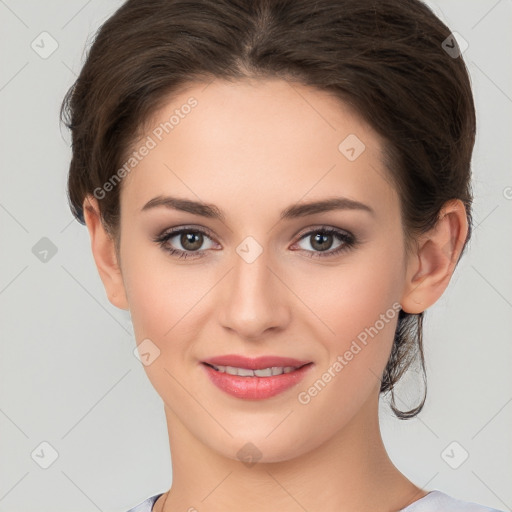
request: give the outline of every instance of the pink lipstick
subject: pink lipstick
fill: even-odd
[[[296,385],[305,375],[313,365],[313,363],[292,358],[275,356],[264,356],[256,358],[249,358],[237,355],[227,355],[210,358],[201,363],[212,383],[225,392],[237,398],[259,400],[272,397]]]

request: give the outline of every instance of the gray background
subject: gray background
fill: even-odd
[[[171,483],[170,454],[162,402],[148,381],[142,366],[133,354],[135,343],[128,314],[109,304],[92,257],[87,229],[74,220],[68,208],[65,187],[70,155],[69,132],[57,122],[60,102],[82,65],[86,44],[99,26],[122,3],[118,0],[0,1],[0,44],[1,164],[0,215],[1,237],[0,291],[1,338],[0,369],[0,511],[125,511],[149,496],[167,490]],[[512,321],[511,222],[512,207],[511,138],[512,89],[511,40],[512,4],[511,0],[440,0],[428,3],[453,31],[459,32],[469,44],[463,55],[471,73],[477,107],[479,130],[474,156],[475,234],[443,298],[426,314],[425,346],[429,392],[425,408],[418,418],[405,422],[395,419],[382,399],[381,418],[384,441],[395,464],[418,485],[505,510],[512,510],[512,374],[510,370]],[[399,386],[398,405],[413,403],[418,396],[414,372]],[[34,40],[41,52],[51,50],[51,38],[39,35],[46,30],[59,46],[45,59],[30,46]],[[59,456],[46,470],[40,465],[51,462],[51,449],[41,442],[49,443]],[[48,244],[47,237],[58,251],[41,261]],[[470,456],[455,470],[452,466],[460,464],[466,451]]]

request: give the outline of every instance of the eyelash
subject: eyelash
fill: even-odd
[[[310,258],[324,258],[337,256],[343,252],[353,248],[357,244],[357,240],[351,233],[328,227],[322,227],[306,232],[300,237],[298,241],[305,239],[314,234],[334,235],[343,243],[336,249],[329,251],[313,251],[305,250]],[[186,259],[191,257],[196,259],[206,256],[206,250],[198,251],[184,251],[172,248],[167,245],[168,241],[178,235],[185,233],[202,234],[209,238],[213,238],[209,232],[202,229],[184,227],[178,229],[166,231],[156,236],[153,240],[156,243],[165,251],[176,257]],[[194,254],[194,256],[189,255]]]

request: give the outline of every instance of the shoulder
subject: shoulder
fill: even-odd
[[[450,496],[438,490],[435,490],[428,493],[427,495],[403,509],[400,512],[476,512],[501,512],[496,509],[490,508],[476,503],[463,501]]]
[[[156,501],[163,493],[159,493],[161,494],[158,494],[148,498],[141,503],[127,511],[128,512],[151,512],[154,504]]]

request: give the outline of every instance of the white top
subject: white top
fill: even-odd
[[[438,490],[432,490],[425,496],[398,512],[504,512],[471,502],[462,501],[452,497]],[[126,512],[152,512],[153,505],[156,501],[163,493],[147,498],[148,499]]]
[[[502,512],[495,509],[491,508],[471,502],[462,501],[452,497],[438,490],[434,490],[429,492],[426,496],[414,502],[399,512]]]
[[[163,493],[161,493],[154,496],[148,498],[144,501],[135,507],[130,509],[128,512],[152,512],[152,510],[153,506],[156,501]]]

